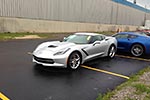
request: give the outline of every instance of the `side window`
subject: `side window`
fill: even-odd
[[[90,42],[89,41],[90,44],[96,42],[94,41],[98,41],[100,39],[96,36],[92,36]]]
[[[128,38],[136,38],[138,36],[134,35],[129,35]]]
[[[90,44],[95,42],[95,41],[99,40],[96,36],[92,36],[92,37],[89,43],[90,43]]]
[[[92,36],[92,37],[89,43],[90,43],[90,44],[95,42],[96,41],[101,41],[106,38],[103,36]]]
[[[120,38],[128,38],[128,34],[118,34],[113,37]]]
[[[105,36],[99,36],[100,41],[101,40],[104,40],[105,38]]]

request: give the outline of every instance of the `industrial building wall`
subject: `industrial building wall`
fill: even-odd
[[[114,2],[110,0],[0,0],[0,16],[9,17],[27,18],[38,19],[50,20],[57,21],[77,22],[89,23],[108,24],[134,25],[138,26],[143,24],[145,16],[148,16],[145,18],[150,19],[150,15],[149,13],[145,14],[145,12],[139,10],[120,4]]]
[[[139,26],[143,25],[145,20],[146,19],[150,19],[150,14],[140,10],[121,4],[114,2],[111,0],[0,0],[0,31],[3,32],[8,32],[6,31],[13,32],[23,31],[38,32],[54,32],[59,32],[64,31],[62,32],[69,31],[107,31],[115,30],[119,27],[125,27],[122,30],[132,29],[136,29]],[[26,20],[19,20],[21,19],[28,19]],[[130,26],[135,26],[137,27],[132,27]],[[40,20],[42,21],[37,21]],[[88,27],[90,26],[91,28]]]

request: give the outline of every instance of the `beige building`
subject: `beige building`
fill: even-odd
[[[87,31],[97,31],[95,32],[102,31],[117,31],[118,29],[122,31],[129,31],[136,30],[138,27],[143,25],[145,20],[150,18],[150,12],[147,10],[139,9],[136,5],[132,4],[130,4],[125,0],[120,0],[122,2],[118,2],[119,0],[0,0],[0,32],[66,32]]]

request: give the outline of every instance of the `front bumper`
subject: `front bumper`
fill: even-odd
[[[66,68],[67,67],[67,63],[68,57],[62,56],[50,58],[36,57],[38,56],[33,55],[33,57],[32,61],[35,63],[40,64],[44,66],[58,67]]]

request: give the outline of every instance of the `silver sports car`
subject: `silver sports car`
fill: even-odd
[[[76,69],[82,64],[86,61],[88,61],[94,58],[107,56],[109,58],[113,58],[115,55],[117,46],[117,42],[115,38],[113,37],[109,37],[101,34],[91,33],[76,33],[72,35],[71,35],[66,38],[61,42],[59,41],[55,41],[45,42],[41,44],[37,47],[33,53],[33,62],[40,64],[44,66],[51,66],[62,67],[72,69]]]

